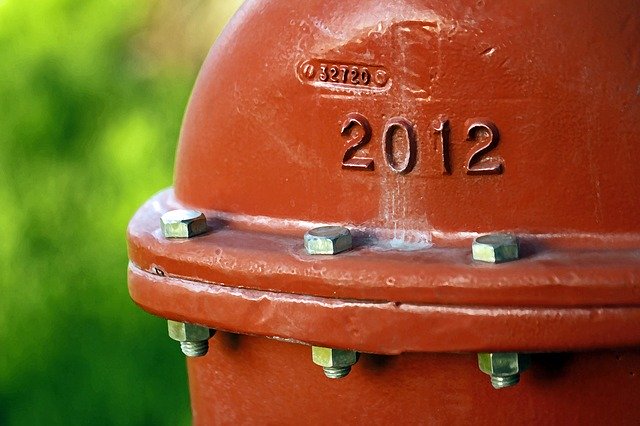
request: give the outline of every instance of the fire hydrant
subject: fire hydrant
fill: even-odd
[[[193,418],[195,424],[331,423],[414,424],[632,424],[640,418],[640,180],[635,176],[640,159],[640,11],[635,0],[538,2],[506,0],[400,0],[391,2],[315,0],[290,2],[247,0],[210,52],[197,81],[183,123],[176,162],[175,185],[150,199],[135,215],[128,228],[130,296],[142,309],[168,320],[170,333],[187,355]]]

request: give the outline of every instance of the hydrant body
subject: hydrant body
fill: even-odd
[[[640,8],[631,0],[584,5],[579,0],[562,2],[405,0],[387,4],[370,0],[354,3],[320,0],[294,2],[247,1],[212,49],[199,76],[183,124],[176,166],[175,187],[155,196],[137,212],[129,227],[129,287],[132,298],[144,309],[163,318],[220,330],[210,342],[208,355],[187,361],[195,424],[331,422],[440,424],[461,423],[635,423],[640,417],[640,350],[640,182],[635,175],[640,158]],[[477,365],[476,353],[531,353],[531,364],[517,387],[494,391]],[[310,360],[309,345],[361,353],[350,375],[342,380],[328,380]],[[171,228],[160,217],[176,208],[205,213],[206,228],[197,213]],[[349,232],[332,236],[308,232],[322,225]]]

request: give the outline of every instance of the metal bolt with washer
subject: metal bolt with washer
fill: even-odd
[[[525,354],[513,353],[480,353],[478,356],[478,362],[480,370],[490,376],[492,385],[496,389],[500,389],[513,386],[519,383],[520,377],[520,373],[528,368],[530,364],[530,356]]]
[[[198,357],[206,355],[209,347],[208,340],[215,334],[215,330],[206,327],[193,324],[180,322],[176,321],[168,320],[168,331],[170,338],[179,342],[183,353],[189,357]]]
[[[338,379],[347,376],[351,370],[351,367],[358,361],[358,353],[354,351],[314,346],[312,348],[312,358],[314,363],[322,367],[326,377],[333,379]]]

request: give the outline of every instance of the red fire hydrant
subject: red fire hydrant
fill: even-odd
[[[154,197],[139,210],[129,225],[129,288],[133,300],[145,310],[169,320],[169,331],[187,356],[194,423],[199,424],[326,423],[417,424],[633,424],[640,420],[640,179],[636,177],[640,156],[640,10],[635,0],[538,2],[497,0],[295,1],[247,1],[212,48],[198,79],[184,121],[176,163],[175,186]]]

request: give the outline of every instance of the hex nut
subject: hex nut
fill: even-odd
[[[161,218],[161,229],[165,238],[191,238],[204,233],[207,231],[207,224],[205,215],[199,211],[180,209],[178,210],[174,210],[164,213]]]
[[[474,260],[489,263],[499,263],[511,261],[519,259],[519,246],[517,237],[510,234],[491,234],[478,237],[473,241],[472,248],[472,255]]]
[[[491,380],[493,387],[497,389],[504,388],[517,384],[520,378],[520,374],[528,368],[530,364],[530,356],[526,354],[512,353],[478,353],[478,364],[481,371],[491,376]]]
[[[313,255],[334,255],[352,248],[352,237],[349,229],[339,226],[322,226],[307,231],[304,236],[304,245],[308,254]]]
[[[170,338],[179,342],[191,342],[206,341],[215,335],[215,330],[205,327],[193,324],[185,323],[176,321],[168,320],[168,330]]]
[[[500,352],[498,353],[482,353],[478,354],[478,362],[480,370],[487,374],[500,376],[503,375],[510,375],[520,373],[528,368],[530,356],[524,354],[509,352]]]
[[[357,352],[349,350],[336,349],[323,347],[313,346],[312,349],[312,359],[315,364],[324,367],[349,367],[353,365],[357,362]]]
[[[358,353],[354,351],[313,346],[312,349],[312,358],[314,363],[322,367],[324,372],[325,376],[331,379],[339,379],[347,376],[351,370],[351,366],[357,362],[358,358]]]

